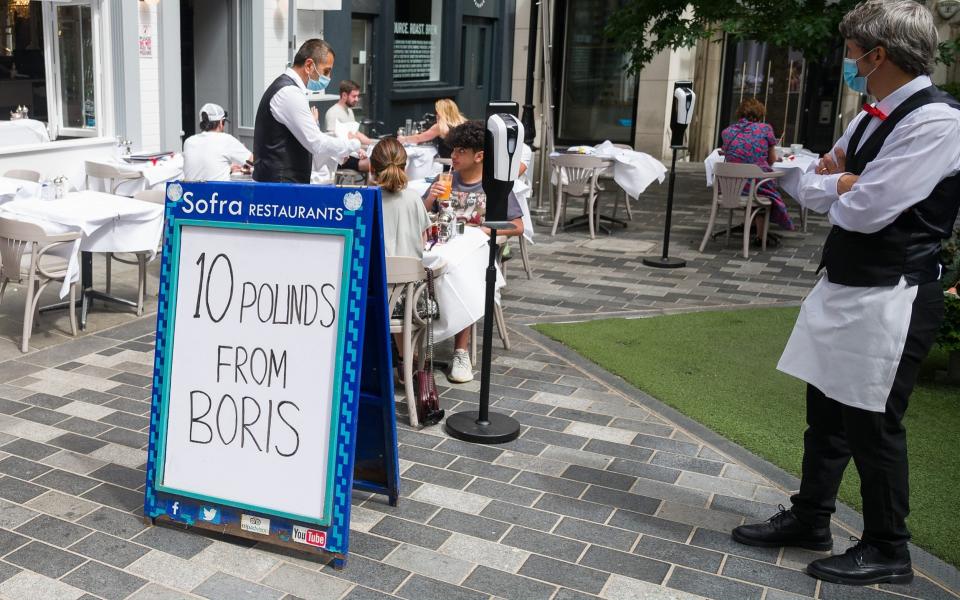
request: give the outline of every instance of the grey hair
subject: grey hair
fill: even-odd
[[[915,76],[930,74],[933,70],[937,53],[939,37],[930,10],[915,0],[868,0],[858,5],[844,16],[839,27],[840,34],[865,50],[883,46],[892,62],[905,72]]]

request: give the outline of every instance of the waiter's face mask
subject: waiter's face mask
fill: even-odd
[[[319,78],[313,80],[308,74],[307,89],[314,92],[323,92],[329,84],[331,80],[328,76],[321,74],[314,63],[310,73],[315,72]]]
[[[867,94],[867,78],[874,73],[879,66],[878,65],[866,75],[861,76],[859,73],[858,62],[862,59],[870,54],[878,48],[875,48],[868,51],[856,59],[844,57],[843,62],[843,77],[846,84],[850,89],[858,93],[863,94]]]

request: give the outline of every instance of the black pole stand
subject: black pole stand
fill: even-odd
[[[672,146],[672,159],[668,187],[667,206],[666,210],[663,247],[661,256],[649,256],[642,259],[644,265],[657,268],[680,268],[686,266],[686,261],[682,259],[669,256],[669,246],[676,171],[677,151],[685,146]]]
[[[448,434],[455,438],[469,442],[485,444],[505,443],[516,439],[520,432],[520,423],[511,417],[502,414],[489,412],[490,390],[490,375],[494,312],[494,300],[496,276],[497,238],[497,230],[508,231],[516,228],[512,222],[488,222],[484,223],[490,230],[488,266],[486,270],[486,285],[482,356],[481,361],[481,381],[478,411],[462,411],[447,417],[445,427]]]

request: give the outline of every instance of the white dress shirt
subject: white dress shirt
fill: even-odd
[[[822,276],[803,304],[797,322],[778,365],[778,369],[814,385],[829,397],[845,405],[876,412],[884,412],[906,339],[917,289],[902,278],[897,286],[873,287],[854,287],[832,283]],[[960,172],[960,112],[940,102],[917,108],[899,122],[890,133],[875,159],[869,162],[850,191],[838,196],[837,185],[840,175],[818,175],[814,165],[802,176],[797,200],[805,207],[827,215],[831,223],[853,232],[874,233],[892,223],[902,212],[926,198],[941,180]],[[920,75],[879,102],[876,107],[888,115],[913,94],[931,85],[929,77]],[[847,153],[849,141],[863,118],[871,119],[861,139],[861,147],[882,122],[862,111],[848,127],[835,146]]]
[[[186,139],[183,152],[184,168],[184,181],[229,181],[232,165],[242,165],[253,155],[240,141],[233,136],[223,132],[207,131],[196,134]]]
[[[271,115],[279,122],[288,128],[295,137],[313,156],[314,165],[323,164],[333,161],[339,163],[351,153],[360,149],[360,142],[354,139],[342,140],[323,133],[313,116],[306,95],[306,89],[300,75],[289,67],[284,73],[296,82],[296,86],[287,86],[280,89],[270,100]]]

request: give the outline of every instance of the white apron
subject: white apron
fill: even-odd
[[[795,326],[777,367],[781,371],[815,386],[828,397],[848,406],[883,413],[897,371],[908,332],[917,286],[908,286],[904,278],[895,287],[854,287],[831,283],[823,276],[804,301]]]

